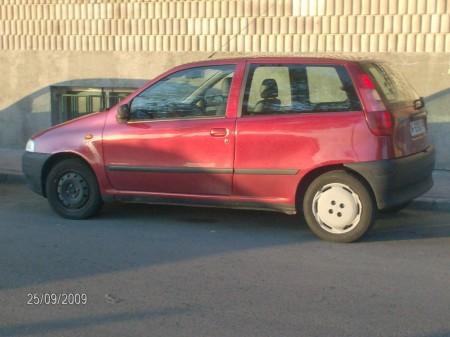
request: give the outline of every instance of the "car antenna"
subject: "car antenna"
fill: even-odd
[[[247,29],[249,25],[253,23],[258,17],[266,16],[271,10],[275,5],[275,2],[273,2],[268,8],[266,12],[264,14],[257,17],[252,18],[240,31],[233,35],[228,38],[228,41],[227,41],[220,46],[220,50],[223,50],[223,48],[229,45],[232,40],[233,40],[240,34]],[[209,59],[210,59],[215,56],[218,52],[219,51],[215,50],[206,58]]]

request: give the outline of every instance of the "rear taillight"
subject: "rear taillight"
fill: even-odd
[[[373,111],[366,113],[366,119],[369,127],[373,134],[380,136],[387,136],[392,134],[393,124],[392,118],[391,114],[387,111]]]
[[[369,127],[372,133],[378,136],[386,136],[392,134],[393,126],[393,122],[391,113],[387,109],[376,89],[372,80],[368,74],[362,73],[359,79],[359,86],[361,95],[364,102],[366,118]]]

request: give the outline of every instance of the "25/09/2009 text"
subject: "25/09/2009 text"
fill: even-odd
[[[83,305],[87,304],[87,293],[27,293],[27,304],[30,305]]]

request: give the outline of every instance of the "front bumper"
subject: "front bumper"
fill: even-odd
[[[374,192],[378,208],[385,209],[403,204],[421,195],[430,189],[433,184],[432,175],[435,159],[435,151],[433,146],[429,146],[428,148],[421,152],[406,157],[369,162],[345,164],[345,166],[358,173],[366,179]]]
[[[22,157],[22,170],[27,182],[28,186],[36,193],[43,196],[45,195],[44,190],[42,179],[43,168],[46,162],[51,154],[44,153],[30,152],[25,152]]]

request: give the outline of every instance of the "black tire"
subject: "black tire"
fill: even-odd
[[[59,162],[51,168],[46,181],[46,194],[50,205],[54,211],[64,218],[73,219],[86,219],[96,214],[101,208],[103,203],[95,174],[83,161],[76,159],[67,159]]]
[[[382,208],[379,212],[383,214],[394,214],[399,212],[408,206],[411,202],[412,201],[408,201],[408,202],[403,203],[399,205],[383,209]]]
[[[321,175],[311,182],[306,191],[303,200],[303,211],[305,219],[312,232],[322,239],[328,241],[346,243],[353,242],[361,238],[369,229],[375,221],[376,209],[372,195],[366,185],[357,178],[343,170],[334,170]],[[316,213],[320,221],[320,209],[318,208],[319,202],[322,202],[321,207],[322,215],[332,224],[335,215],[344,218],[348,215],[350,219],[357,219],[353,217],[355,213],[359,220],[350,220],[351,224],[345,225],[346,227],[336,229],[328,225],[323,221],[319,222],[314,213]],[[328,207],[328,196],[324,193],[330,190],[330,185],[337,190],[341,189],[342,193],[352,201],[343,203],[332,200]],[[350,205],[346,209],[348,213],[344,213],[346,203]],[[337,223],[340,220],[336,218]]]

